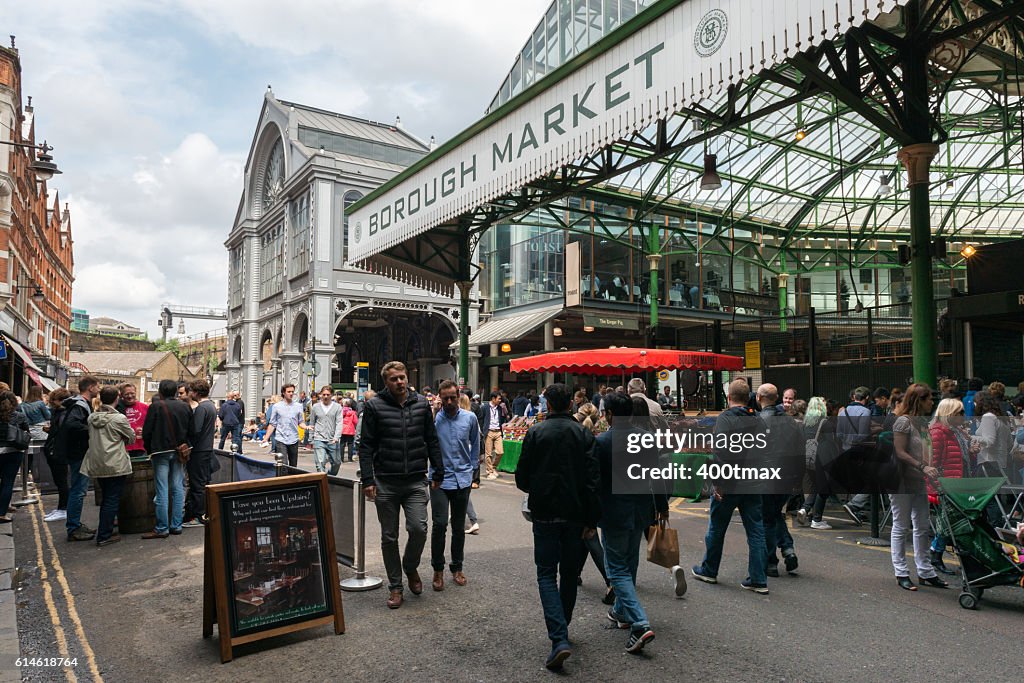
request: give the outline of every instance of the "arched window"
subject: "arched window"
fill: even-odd
[[[347,262],[348,223],[349,207],[363,197],[362,193],[352,190],[345,193],[343,199],[343,234],[342,238],[343,244],[343,261]]]

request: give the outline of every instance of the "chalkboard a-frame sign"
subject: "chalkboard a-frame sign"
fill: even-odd
[[[242,482],[206,486],[208,522],[205,535],[203,637],[211,637],[214,623],[218,623],[221,663],[232,660],[234,646],[333,623],[337,635],[345,631],[326,474],[306,474]]]

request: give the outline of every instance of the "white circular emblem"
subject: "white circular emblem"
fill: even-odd
[[[362,232],[361,221],[357,221],[355,226],[354,237],[357,243],[361,241]]]
[[[726,13],[719,9],[714,9],[706,14],[699,23],[695,34],[694,43],[697,53],[703,57],[709,57],[719,50],[724,43],[727,35],[728,21]]]

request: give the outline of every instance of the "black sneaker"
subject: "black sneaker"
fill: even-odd
[[[648,625],[640,629],[632,630],[626,645],[626,651],[635,654],[640,652],[647,644],[655,639],[655,633]]]
[[[83,525],[74,530],[67,538],[68,542],[85,541],[92,540],[95,536],[95,531],[89,529]]]
[[[788,573],[793,573],[797,570],[798,566],[798,559],[795,553],[791,552],[788,554],[784,555],[785,568]]]
[[[774,563],[768,565],[766,569],[766,573],[768,577],[778,578],[780,576],[778,568],[778,563]]]
[[[769,590],[766,584],[760,584],[751,582],[749,579],[745,579],[741,584],[742,588],[752,591],[758,594],[767,595],[769,594]]]
[[[863,522],[858,513],[849,504],[845,504],[842,506],[856,526],[862,526]]]
[[[627,621],[619,614],[614,611],[614,609],[608,609],[607,616],[608,620],[615,624],[614,628],[623,630],[631,627],[631,623]]]

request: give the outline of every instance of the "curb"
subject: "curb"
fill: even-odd
[[[0,531],[0,683],[8,683],[22,680],[21,669],[15,665],[15,661],[20,655],[20,646],[17,621],[17,594],[13,582],[15,570],[15,552],[12,522]]]

